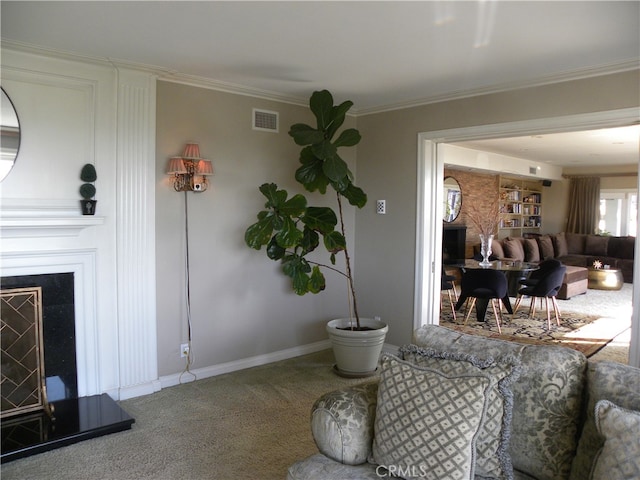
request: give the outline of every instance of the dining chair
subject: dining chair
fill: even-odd
[[[535,314],[535,300],[538,298],[545,299],[546,305],[548,330],[551,328],[549,299],[551,299],[557,325],[560,326],[560,313],[556,298],[557,294],[561,288],[566,271],[566,266],[561,264],[546,271],[542,277],[536,279],[535,283],[523,286],[518,292],[518,295],[514,309],[514,314],[516,313],[524,296],[529,296],[531,299],[529,310],[529,316],[533,318]]]
[[[507,280],[506,276],[502,271],[491,269],[468,269],[462,274],[460,299],[465,299],[470,298],[471,302],[466,312],[464,323],[466,325],[469,317],[478,299],[491,302],[499,333],[501,333],[502,305],[502,300],[507,294]],[[499,308],[496,310],[496,300]]]
[[[456,277],[452,275],[448,275],[443,271],[441,277],[441,291],[445,291],[447,292],[450,305],[454,321],[456,320],[456,312],[455,305],[453,299],[457,300],[457,293],[455,289],[455,281]],[[440,308],[442,311],[442,297],[441,295],[440,304]]]
[[[524,286],[533,286],[537,284],[541,278],[545,277],[550,271],[556,269],[562,265],[561,261],[554,259],[548,259],[544,260],[538,264],[538,269],[531,272],[528,278],[520,280],[519,283]]]

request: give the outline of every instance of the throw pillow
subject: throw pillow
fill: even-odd
[[[505,258],[505,254],[502,245],[499,240],[493,239],[492,244],[492,254],[496,256],[499,259]]]
[[[566,233],[567,246],[568,250],[568,254],[577,254],[581,255],[585,254],[585,242],[587,235],[583,234],[570,233]]]
[[[507,237],[507,238],[503,240],[503,246],[504,252],[506,257],[515,260],[524,261],[525,255],[523,245],[520,239]]]
[[[513,478],[513,469],[509,452],[509,446],[513,405],[512,383],[519,377],[520,363],[514,356],[501,357],[495,360],[491,357],[480,359],[475,356],[462,353],[442,351],[411,345],[406,345],[400,348],[401,358],[422,367],[433,368],[447,375],[482,374],[488,375],[491,383],[488,395],[488,405],[486,415],[476,443],[476,475],[489,478],[509,479]]]
[[[586,239],[585,248],[585,252],[587,255],[602,256],[606,256],[609,237],[605,236],[592,235],[588,235]]]
[[[627,480],[640,478],[640,412],[623,409],[607,400],[601,400],[596,404],[595,411],[596,428],[605,439],[602,449],[598,452],[590,478],[594,480]]]
[[[429,477],[435,479],[474,479],[476,442],[487,405],[487,391],[491,381],[483,374],[446,375],[434,369],[422,368],[393,356],[383,355],[382,359],[372,452],[373,461],[388,470],[389,474],[408,479]]]
[[[537,238],[539,246],[541,259],[544,260],[554,258],[555,254],[553,244],[550,235],[543,235]]]
[[[568,255],[569,251],[566,237],[564,232],[555,234],[551,237],[553,242],[553,246],[555,251],[556,257],[562,257]]]
[[[529,238],[524,240],[525,261],[529,262],[533,262],[535,263],[540,262],[540,251],[538,245],[538,243],[535,238]]]

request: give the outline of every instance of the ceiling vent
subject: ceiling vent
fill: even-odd
[[[278,112],[271,111],[258,109],[253,108],[253,129],[255,130],[272,132],[277,133],[279,130],[279,116]]]
[[[529,173],[532,175],[536,175],[538,174],[537,167],[529,167]]]

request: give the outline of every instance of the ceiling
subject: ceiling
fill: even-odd
[[[311,91],[328,87],[338,100],[354,100],[354,113],[359,114],[599,74],[638,68],[640,53],[640,1],[378,1],[313,1],[257,2],[235,1],[39,2],[1,0],[1,34],[4,44],[22,48],[41,47],[55,52],[151,68],[162,78],[194,81],[222,89],[304,104]],[[545,134],[542,140],[526,137],[494,145],[484,142],[485,147],[543,152],[560,137]],[[581,159],[598,157],[602,151],[580,152]],[[595,140],[585,134],[576,139],[583,146]],[[562,162],[575,161],[563,152]],[[561,159],[555,150],[554,161]],[[638,153],[636,137],[635,160]]]

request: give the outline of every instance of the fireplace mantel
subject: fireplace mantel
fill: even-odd
[[[0,230],[2,238],[24,238],[47,237],[78,236],[83,229],[103,224],[106,217],[81,215],[78,202],[60,201],[34,201],[26,199],[4,199],[2,203],[2,208],[0,216]]]

